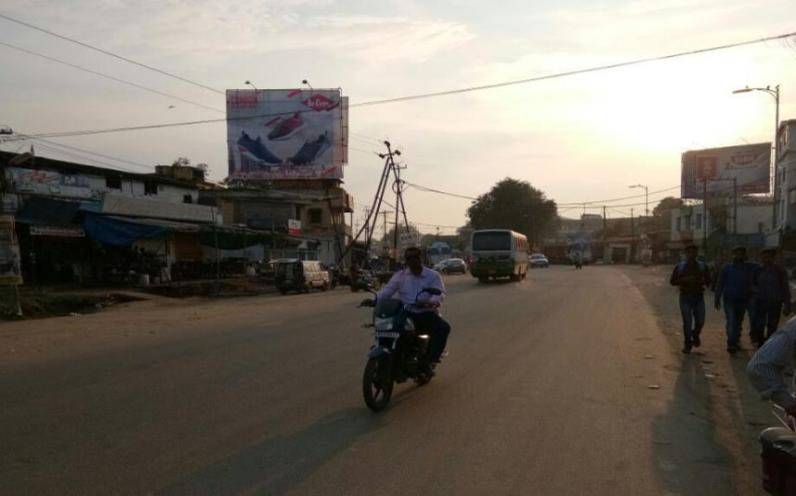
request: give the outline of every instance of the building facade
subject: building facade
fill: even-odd
[[[204,182],[203,172],[192,171],[192,180],[184,180],[157,173],[136,173],[34,156],[29,153],[20,155],[0,151],[2,211],[15,217],[16,230],[20,243],[23,272],[27,283],[37,284],[83,282],[113,283],[145,274],[168,281],[176,264],[189,262],[203,263],[202,241],[204,232],[214,230],[223,223],[223,216],[217,208],[198,204],[200,190],[210,186]]]

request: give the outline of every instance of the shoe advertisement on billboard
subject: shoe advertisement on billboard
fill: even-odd
[[[339,89],[301,89],[267,90],[226,90],[229,163],[229,177],[239,179],[339,179],[343,177],[343,166],[347,161],[347,98],[343,97]]]
[[[717,148],[688,151],[682,154],[681,198],[701,199],[706,191],[709,196],[732,196],[734,187],[733,180],[739,194],[769,193],[770,186],[771,143],[757,143]]]

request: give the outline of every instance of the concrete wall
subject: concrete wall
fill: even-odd
[[[705,212],[702,204],[672,209],[671,214],[670,236],[671,241],[693,240],[698,245],[703,238],[703,232],[704,224],[707,223],[708,233],[713,228],[710,219],[700,221],[700,217]]]
[[[737,234],[750,234],[763,233],[771,228],[772,214],[773,205],[769,204],[764,204],[760,205],[738,205],[738,223]],[[727,207],[732,209],[732,206]]]

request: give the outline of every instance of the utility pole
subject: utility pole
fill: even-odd
[[[602,230],[602,237],[604,241],[606,237],[607,221],[607,215],[606,211],[607,207],[603,205],[602,209],[603,209]]]
[[[634,209],[631,207],[630,211],[631,215],[630,219],[631,223],[631,236],[635,236],[635,232],[634,213]]]
[[[703,217],[702,221],[703,241],[703,254],[707,260],[708,237],[707,232],[707,209],[708,205],[707,200],[707,184],[708,180],[706,176],[703,180]]]
[[[362,232],[366,232],[366,253],[369,253],[373,233],[375,232],[382,205],[391,177],[393,178],[392,187],[396,195],[395,232],[393,239],[394,248],[397,254],[399,219],[401,214],[408,232],[409,225],[402,194],[403,190],[403,182],[400,178],[400,168],[394,161],[395,156],[401,155],[400,150],[393,150],[389,141],[383,141],[387,149],[387,153],[378,154],[385,162],[382,170],[377,190],[370,208],[366,210],[366,218],[362,227],[342,254],[341,259],[347,254],[353,245],[353,241],[358,239]],[[396,260],[394,256],[391,260],[392,269],[394,268]]]
[[[773,90],[770,85],[765,87],[759,87],[751,88],[747,86],[744,88],[735,90],[731,93],[736,94],[758,91],[765,92],[774,98],[775,104],[775,123],[773,145],[773,189],[773,200],[774,200],[772,212],[772,231],[778,231],[778,217],[782,214],[779,211],[780,194],[779,187],[780,174],[777,166],[778,146],[779,111],[781,94],[780,91],[780,85],[775,85]]]

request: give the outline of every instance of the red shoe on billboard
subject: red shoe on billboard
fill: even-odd
[[[268,134],[267,138],[270,140],[283,140],[289,138],[293,133],[304,125],[304,121],[299,113],[295,113],[294,115],[286,119],[284,119]]]

